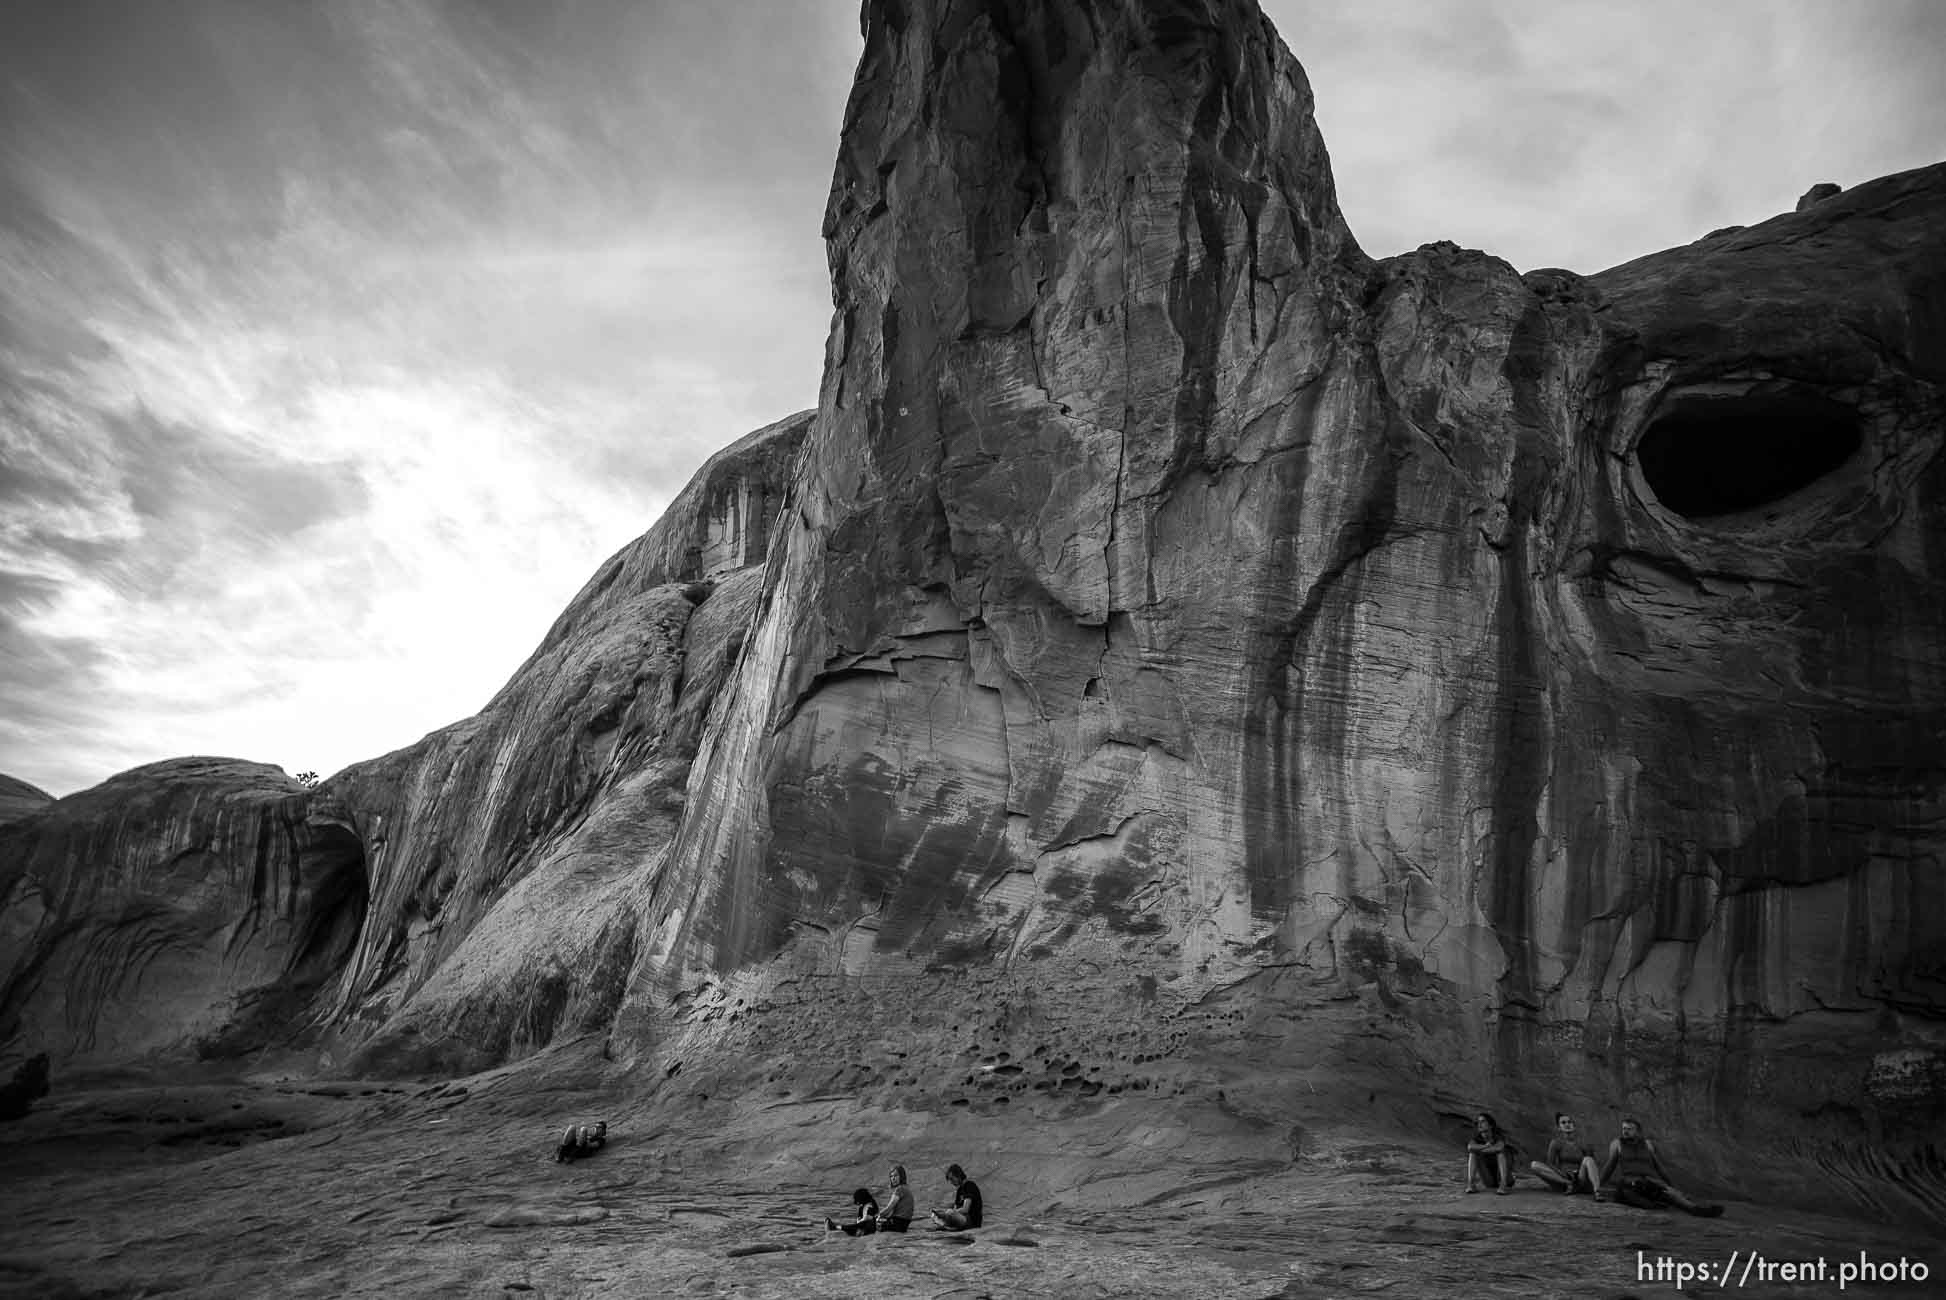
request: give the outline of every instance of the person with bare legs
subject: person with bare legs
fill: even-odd
[[[828,1215],[825,1220],[826,1230],[840,1230],[848,1236],[867,1235],[876,1232],[879,1205],[868,1188],[855,1188],[852,1199],[857,1215],[853,1222],[840,1224]]]
[[[1473,1139],[1467,1144],[1466,1193],[1479,1191],[1483,1182],[1494,1187],[1503,1196],[1511,1190],[1512,1176],[1511,1158],[1505,1136],[1490,1113],[1482,1112],[1476,1116]]]
[[[1573,1194],[1579,1190],[1594,1194],[1599,1188],[1599,1171],[1592,1152],[1578,1140],[1576,1123],[1572,1116],[1557,1112],[1555,1116],[1556,1133],[1550,1142],[1544,1160],[1531,1162],[1530,1168],[1544,1184],[1564,1194]]]

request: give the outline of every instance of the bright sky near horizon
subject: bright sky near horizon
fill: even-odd
[[[750,429],[815,403],[830,303],[819,226],[860,33],[852,0],[174,0],[15,0],[0,19],[0,770],[61,795],[162,757],[217,753],[328,773],[473,713],[495,692],[603,558],[644,530],[709,454]],[[1267,0],[1265,8],[1310,75],[1344,210],[1365,251],[1380,257],[1445,238],[1533,266],[1594,270],[1787,210],[1814,181],[1858,182],[1946,158],[1946,6],[1931,0],[1645,0],[1625,5],[1564,0]]]

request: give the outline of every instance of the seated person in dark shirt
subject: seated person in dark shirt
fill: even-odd
[[[1696,1201],[1675,1188],[1661,1162],[1655,1144],[1642,1134],[1640,1122],[1632,1117],[1624,1117],[1620,1122],[1621,1136],[1612,1142],[1597,1183],[1597,1200],[1608,1200],[1611,1194],[1624,1204],[1640,1208],[1659,1208],[1664,1205],[1672,1205],[1694,1215],[1713,1218],[1724,1213],[1720,1205]]]
[[[1592,1152],[1579,1142],[1575,1119],[1564,1113],[1555,1113],[1556,1133],[1548,1145],[1545,1160],[1531,1162],[1531,1169],[1545,1184],[1565,1194],[1585,1191],[1591,1194],[1597,1190],[1599,1174]]]
[[[556,1155],[557,1162],[570,1161],[591,1156],[605,1144],[607,1127],[605,1120],[592,1125],[570,1125],[564,1130]]]
[[[858,1221],[841,1225],[826,1217],[827,1229],[841,1230],[848,1236],[867,1235],[879,1232],[907,1232],[913,1213],[913,1200],[903,1165],[893,1165],[890,1171],[889,1185],[885,1204],[881,1207],[868,1190],[861,1187],[854,1192],[854,1204],[860,1207]]]
[[[953,1207],[947,1210],[933,1209],[930,1213],[934,1228],[955,1230],[981,1227],[983,1219],[982,1195],[976,1183],[967,1177],[962,1167],[956,1163],[949,1165],[946,1174],[955,1189]]]
[[[1490,1113],[1482,1112],[1476,1116],[1473,1140],[1467,1144],[1466,1193],[1478,1192],[1483,1184],[1494,1188],[1498,1194],[1504,1195],[1510,1192],[1513,1178],[1509,1145],[1504,1134]]]
[[[825,1220],[827,1230],[841,1230],[848,1236],[874,1233],[877,1229],[876,1217],[879,1212],[879,1205],[868,1188],[856,1188],[852,1198],[856,1211],[856,1219],[853,1223],[840,1224],[828,1215]]]

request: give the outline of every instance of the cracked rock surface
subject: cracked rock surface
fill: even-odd
[[[0,1298],[49,1300],[172,1294],[232,1300],[407,1296],[536,1300],[732,1295],[758,1300],[905,1294],[929,1297],[1286,1300],[1379,1293],[1392,1297],[1613,1297],[1725,1291],[1762,1300],[1833,1294],[1841,1263],[1929,1264],[1929,1279],[1845,1287],[1847,1297],[1938,1296],[1937,1234],[1733,1199],[1721,1219],[1698,1219],[1542,1192],[1530,1176],[1506,1196],[1462,1194],[1457,1144],[1313,1130],[1298,1142],[1250,1145],[1225,1136],[1221,1114],[1152,1099],[1024,1134],[1022,1124],[948,1116],[922,1130],[845,1098],[753,1107],[702,1099],[671,1081],[660,1098],[597,1084],[603,1068],[587,1039],[507,1070],[429,1086],[314,1078],[144,1083],[65,1092],[0,1131],[0,1203],[10,1242],[0,1261]],[[823,1228],[825,1215],[845,1216],[853,1185],[882,1186],[886,1163],[907,1163],[921,1210],[946,1198],[945,1161],[961,1161],[985,1190],[988,1220],[977,1230],[848,1238]],[[561,1121],[608,1118],[610,1142],[596,1157],[569,1165],[551,1160]],[[1752,1255],[1777,1263],[1826,1260],[1825,1287],[1764,1277]],[[1641,1273],[1663,1259],[1711,1267],[1707,1284]]]

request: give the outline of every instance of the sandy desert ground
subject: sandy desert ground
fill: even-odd
[[[1946,1296],[1946,1252],[1927,1229],[1780,1210],[1731,1199],[1720,1220],[1654,1213],[1544,1193],[1530,1176],[1511,1196],[1462,1194],[1453,1152],[1425,1139],[1392,1140],[1351,1127],[1308,1137],[1299,1153],[1275,1142],[1238,1143],[1171,1098],[1120,1099],[1082,1114],[987,1116],[865,1111],[846,1097],[723,1103],[673,1086],[587,1085],[588,1063],[570,1057],[443,1084],[244,1076],[183,1081],[104,1080],[57,1091],[0,1133],[0,1296],[60,1300],[154,1297],[638,1297],[1170,1297],[1485,1296],[1837,1295],[1841,1266],[1906,1260],[1906,1279],[1867,1286],[1847,1279],[1845,1296]],[[921,1207],[941,1201],[945,1161],[959,1158],[986,1188],[990,1221],[979,1231],[851,1239],[823,1230],[824,1214],[843,1215],[852,1186],[879,1185],[891,1160],[910,1166]],[[602,1116],[614,1126],[609,1147],[578,1165],[555,1164],[551,1141],[563,1119]],[[1825,1281],[1788,1280],[1778,1265],[1823,1260]],[[1674,1264],[1708,1266],[1710,1277],[1676,1278]]]

